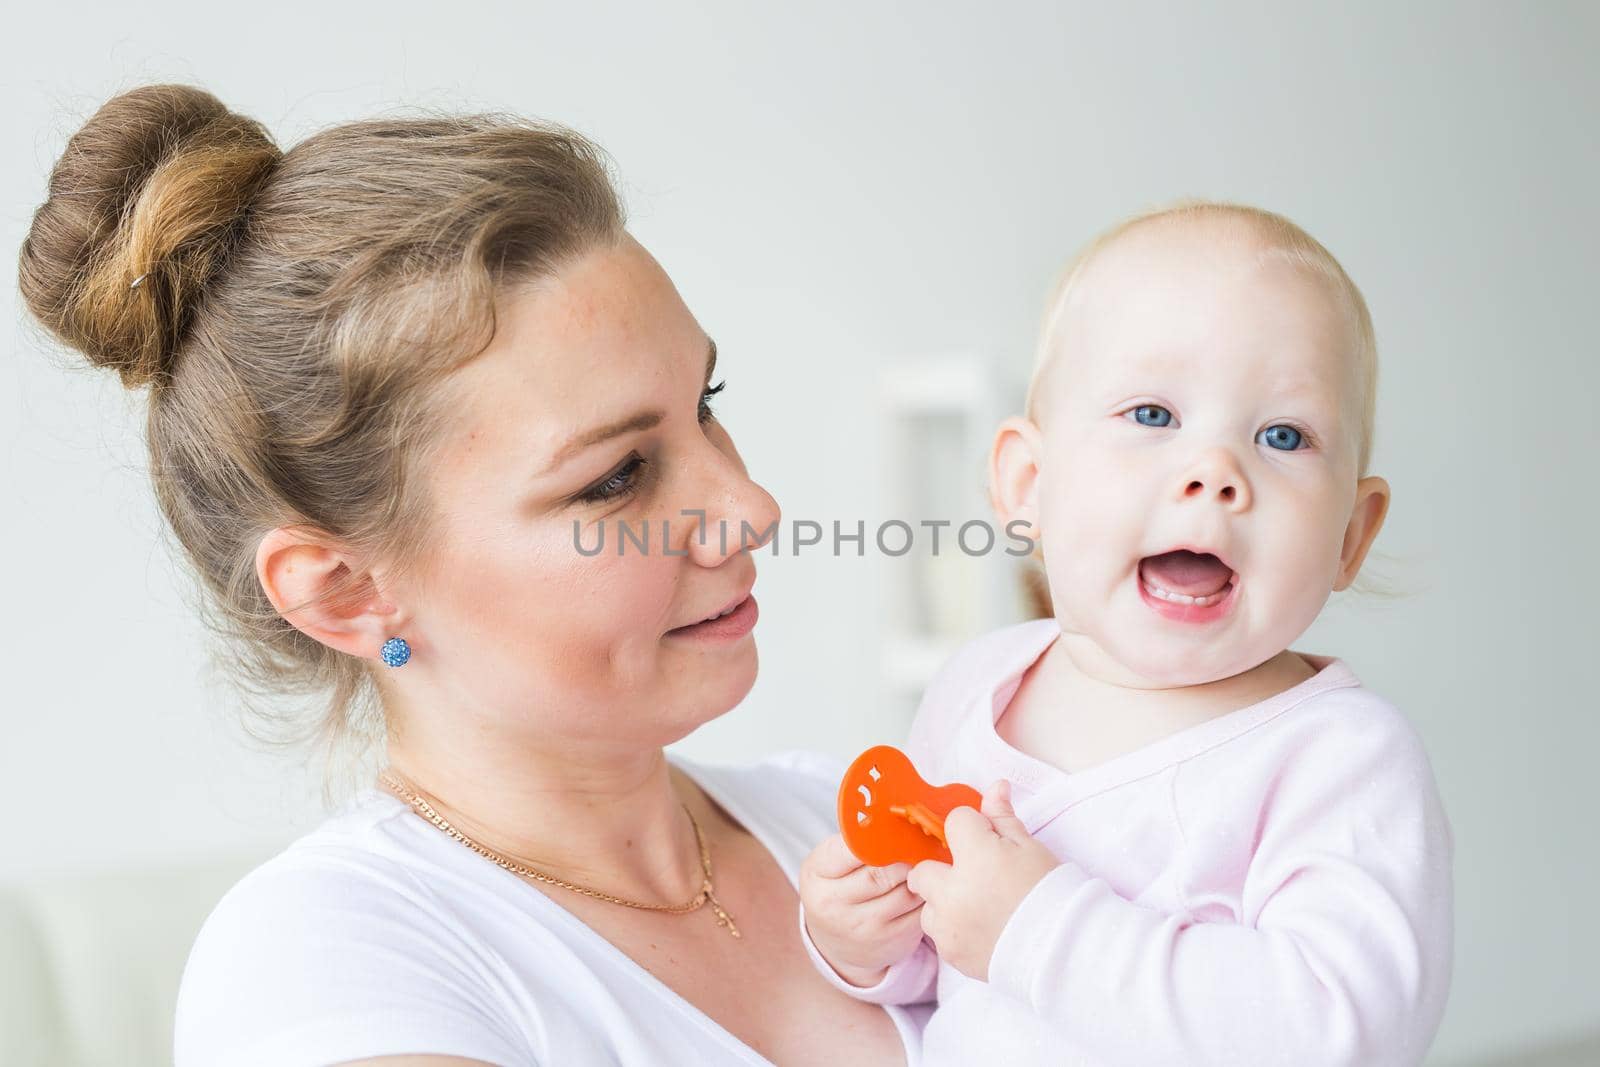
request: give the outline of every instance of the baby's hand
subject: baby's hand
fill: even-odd
[[[921,911],[921,928],[934,942],[941,959],[972,978],[987,981],[989,963],[1002,930],[1027,893],[1061,863],[1048,848],[1032,838],[1011,808],[1009,782],[1001,780],[983,794],[982,813],[965,806],[954,809],[945,818],[944,833],[954,861],[951,865],[930,859],[917,864],[908,877],[907,888],[926,902]]]
[[[837,833],[821,843],[802,863],[798,888],[803,903],[806,926],[814,944],[841,977],[855,985],[868,988],[881,980],[887,967],[911,954],[921,940],[923,931],[919,921],[920,901],[904,885],[910,868],[904,863],[883,867],[864,866],[851,852]]]

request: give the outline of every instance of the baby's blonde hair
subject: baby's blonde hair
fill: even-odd
[[[1355,347],[1353,356],[1359,389],[1357,479],[1368,475],[1375,430],[1377,367],[1375,331],[1364,297],[1333,255],[1304,229],[1280,214],[1247,205],[1200,199],[1187,199],[1133,216],[1098,234],[1062,271],[1047,303],[1025,402],[1025,415],[1037,421],[1040,385],[1058,347],[1053,342],[1059,321],[1080,278],[1096,256],[1132,230],[1149,224],[1212,221],[1239,224],[1261,243],[1261,256],[1282,258],[1328,281],[1345,303]]]

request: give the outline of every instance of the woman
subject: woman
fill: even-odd
[[[917,1019],[847,997],[819,974],[802,943],[794,884],[801,859],[830,829],[835,767],[798,754],[735,770],[664,757],[663,747],[738,704],[757,672],[753,554],[778,521],[777,504],[752,480],[710,406],[717,352],[654,259],[628,235],[598,150],[568,131],[498,116],[360,122],[331,129],[280,153],[262,128],[196,88],[152,85],[110,100],[67,145],[21,254],[26,303],[54,333],[133,386],[149,384],[152,469],[159,500],[255,688],[329,696],[304,733],[336,755],[382,750],[384,766],[318,828],[242,879],[214,909],[191,952],[180,993],[175,1058],[182,1065],[370,1063],[467,1064],[902,1062],[916,1047]],[[912,909],[902,886],[883,906]]]

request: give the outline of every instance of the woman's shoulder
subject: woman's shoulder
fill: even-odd
[[[515,1035],[501,1032],[480,1006],[491,1001],[476,969],[465,965],[460,932],[452,928],[408,857],[398,816],[406,809],[370,792],[356,799],[240,878],[213,907],[193,942],[181,978],[175,1022],[177,1063],[309,1062],[311,1056],[372,1055],[374,1049],[436,1046],[494,1062],[516,1052]]]
[[[407,931],[419,929],[415,920],[426,913],[425,889],[408,870],[405,861],[384,844],[384,821],[389,815],[373,797],[342,809],[245,874],[226,891],[206,917],[191,948],[180,993],[180,1005],[211,990],[242,966],[256,971],[302,966],[301,982],[319,970],[312,959],[291,959],[295,954],[332,955],[338,946],[347,946],[404,916]]]
[[[362,886],[403,886],[407,879],[400,856],[383,844],[389,833],[386,823],[403,812],[398,806],[386,805],[377,795],[365,794],[351,800],[269,858],[255,866],[229,888],[212,911],[207,923],[224,920],[239,912],[270,908],[286,911],[306,903],[306,891],[317,885],[340,886],[346,894]]]
[[[330,901],[344,902],[359,896],[374,896],[390,904],[414,898],[421,887],[409,870],[411,856],[402,841],[406,808],[396,799],[373,788],[356,794],[315,826],[245,874],[222,896],[202,930],[242,919],[254,919],[266,910],[279,915],[305,910],[320,914]]]

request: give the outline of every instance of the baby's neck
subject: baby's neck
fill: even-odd
[[[1246,672],[1205,684],[1163,689],[1134,688],[1106,682],[1079,668],[1064,637],[1056,640],[1026,673],[995,727],[1000,736],[1015,748],[1072,774],[1142,747],[1174,733],[1269,698],[1315,675],[1315,668],[1295,652],[1286,650]]]

